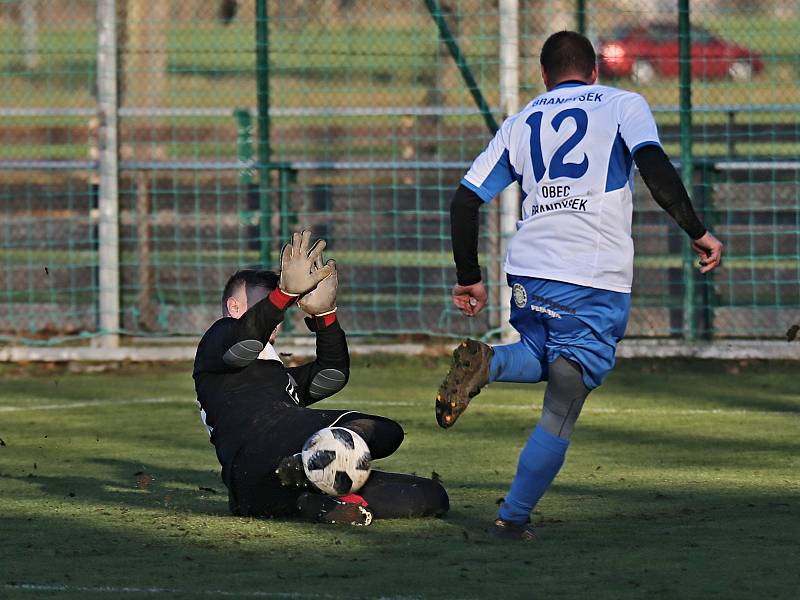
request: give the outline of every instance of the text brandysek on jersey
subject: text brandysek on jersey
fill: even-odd
[[[589,92],[576,96],[566,98],[548,97],[538,98],[532,102],[531,107],[543,105],[557,105],[572,102],[601,102],[603,95],[602,93]]]
[[[585,199],[574,198],[574,199],[558,201],[550,204],[534,205],[531,206],[531,215],[535,215],[540,213],[567,208],[573,210],[586,212],[586,204],[587,200]]]

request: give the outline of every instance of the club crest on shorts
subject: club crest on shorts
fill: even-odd
[[[515,283],[512,287],[512,294],[514,302],[518,308],[523,308],[527,303],[527,293],[524,287],[520,283]]]

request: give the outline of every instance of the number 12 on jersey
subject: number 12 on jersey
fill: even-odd
[[[557,113],[553,118],[550,125],[557,133],[565,120],[570,119],[574,121],[576,128],[575,132],[556,149],[546,170],[541,145],[541,131],[543,116],[541,111],[534,112],[527,118],[526,123],[531,129],[530,142],[530,147],[534,177],[538,184],[548,172],[550,180],[563,177],[577,179],[585,175],[588,169],[588,159],[585,152],[581,163],[563,162],[566,155],[574,149],[586,135],[588,124],[588,114],[581,108],[570,108]]]

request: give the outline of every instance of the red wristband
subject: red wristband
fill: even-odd
[[[274,288],[268,296],[269,301],[277,308],[283,311],[292,303],[297,300],[298,296],[296,295],[287,294],[278,288]]]
[[[316,320],[323,323],[325,327],[332,325],[337,319],[335,311],[330,313],[320,316],[315,317]]]

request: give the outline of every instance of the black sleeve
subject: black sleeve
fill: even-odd
[[[694,240],[698,239],[706,233],[706,229],[695,213],[686,190],[678,174],[661,147],[654,145],[648,145],[637,150],[633,157],[643,180],[647,186],[657,204],[668,213],[683,230]]]
[[[296,367],[291,367],[287,370],[296,382],[301,405],[306,406],[310,405],[334,394],[342,389],[346,384],[349,378],[350,358],[345,333],[337,320],[326,326],[321,318],[309,318],[304,319],[310,330],[316,333],[316,359],[312,362]]]
[[[284,317],[284,312],[275,306],[267,296],[248,310],[238,319],[228,317],[217,320],[205,334],[199,344],[195,360],[194,373],[235,371],[245,367],[255,360],[268,341],[273,330],[280,324]]]
[[[456,266],[458,285],[471,285],[481,281],[481,271],[478,258],[479,210],[484,203],[477,194],[462,184],[456,191],[452,199],[450,207],[451,227],[451,237],[454,260]]]

